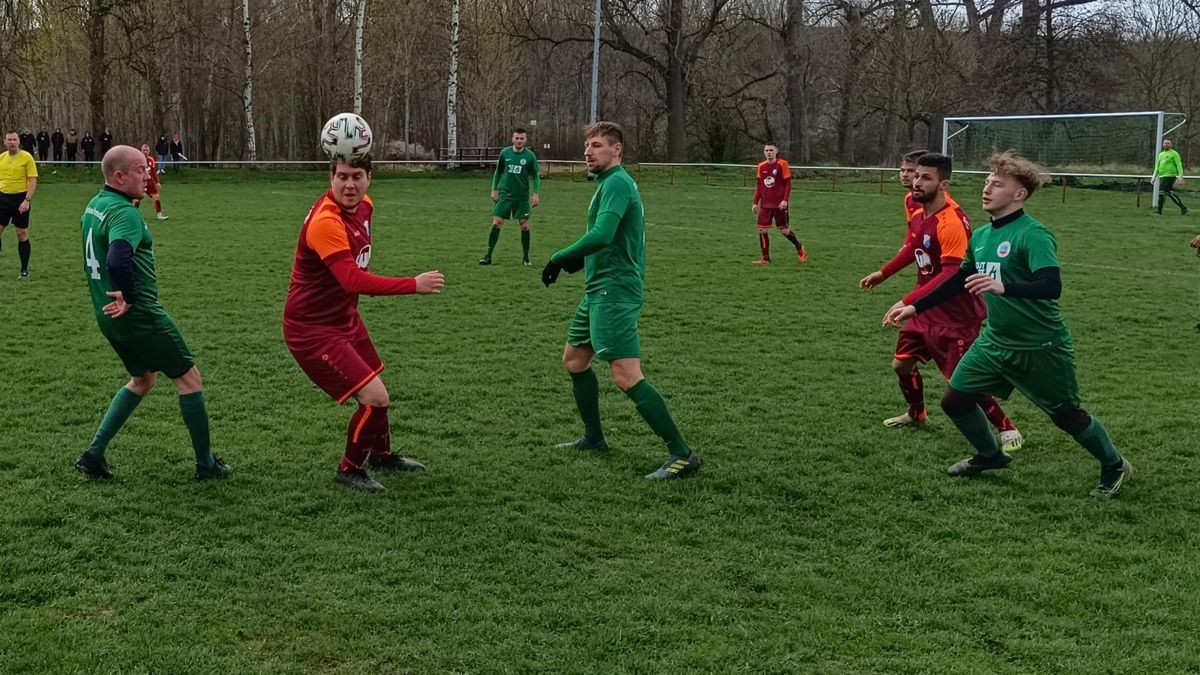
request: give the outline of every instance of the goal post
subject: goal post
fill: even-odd
[[[963,116],[944,118],[942,128],[942,153],[954,158],[956,171],[987,171],[987,158],[994,152],[1013,150],[1043,166],[1053,174],[1091,177],[1150,178],[1163,139],[1184,136],[1180,131],[1188,121],[1184,114],[1159,111],[1049,115]],[[1152,205],[1158,201],[1158,182],[1154,181],[1152,187]]]

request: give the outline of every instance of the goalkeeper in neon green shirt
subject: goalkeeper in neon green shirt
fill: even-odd
[[[492,228],[489,235],[487,254],[479,261],[479,265],[491,265],[493,253],[504,221],[515,218],[519,221],[523,253],[523,265],[531,265],[529,257],[531,239],[529,220],[532,207],[537,207],[539,203],[540,179],[538,162],[535,154],[526,147],[527,131],[521,127],[513,131],[512,146],[501,151],[493,175],[491,187],[491,199],[494,203]]]
[[[1158,202],[1155,206],[1158,215],[1162,214],[1164,197],[1168,197],[1181,209],[1181,215],[1186,215],[1189,210],[1174,191],[1174,186],[1184,184],[1182,161],[1180,155],[1173,147],[1172,139],[1163,139],[1162,150],[1157,157],[1154,175],[1159,181],[1160,194]]]
[[[633,179],[621,164],[624,131],[613,122],[599,122],[586,130],[585,158],[589,170],[596,175],[597,188],[589,206],[587,232],[571,245],[553,254],[542,272],[542,282],[548,287],[556,281],[561,271],[585,271],[585,295],[577,307],[569,329],[563,356],[564,365],[570,374],[577,406],[584,425],[584,437],[556,447],[580,450],[608,450],[600,421],[598,380],[591,368],[593,357],[608,362],[616,385],[633,401],[638,412],[658,436],[666,442],[670,455],[658,470],[646,476],[650,479],[677,479],[697,472],[701,461],[684,440],[659,392],[643,377],[637,321],[642,308],[645,265],[645,223],[641,196]]]

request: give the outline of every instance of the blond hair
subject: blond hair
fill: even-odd
[[[1017,181],[1027,192],[1030,197],[1043,185],[1050,181],[1050,177],[1044,169],[1032,161],[1018,155],[1011,151],[993,154],[989,160],[989,169],[994,174],[1011,178]]]

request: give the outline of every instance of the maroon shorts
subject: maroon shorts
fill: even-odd
[[[290,351],[302,369],[317,386],[340,404],[347,401],[380,373],[384,366],[371,340],[364,324],[358,321],[348,330],[340,332],[330,332],[326,329],[309,329],[284,326],[285,340]]]
[[[148,182],[146,186],[146,195],[153,197],[157,197],[159,194],[159,182]]]
[[[757,223],[759,228],[764,230],[769,228],[774,220],[776,228],[783,229],[789,227],[789,217],[787,209],[759,207]]]
[[[899,360],[917,359],[920,363],[935,362],[940,370],[947,379],[952,375],[959,362],[978,335],[978,329],[972,330],[962,327],[930,327],[910,322],[899,332],[895,356]]]

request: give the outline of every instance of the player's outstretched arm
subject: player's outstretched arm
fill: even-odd
[[[551,259],[561,265],[570,259],[582,259],[607,247],[613,242],[619,225],[621,216],[614,212],[606,212],[598,215],[594,225],[581,237],[574,243],[552,255]]]
[[[444,275],[437,270],[433,270],[421,274],[415,277],[416,291],[417,294],[438,294],[445,285]]]
[[[387,277],[372,274],[361,269],[349,253],[344,251],[327,257],[324,260],[329,269],[343,289],[350,293],[378,296],[385,295],[403,295],[419,293],[417,279],[413,277]],[[437,274],[440,278],[440,273],[432,272],[425,274]]]

